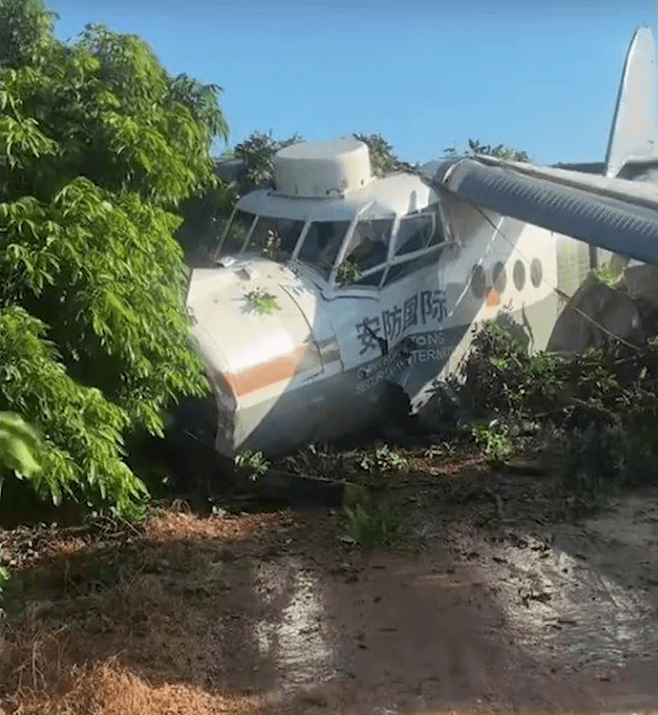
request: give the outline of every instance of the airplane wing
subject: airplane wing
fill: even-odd
[[[538,166],[481,156],[473,158],[452,159],[440,164],[430,182],[437,190],[445,190],[473,204],[586,242],[592,245],[648,263],[658,264],[658,185],[642,181],[614,178],[558,168]],[[655,158],[644,166],[645,173],[651,174],[655,166]]]

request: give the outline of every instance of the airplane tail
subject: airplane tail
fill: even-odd
[[[617,99],[607,150],[605,175],[609,177],[617,176],[622,167],[629,161],[658,157],[658,93],[655,46],[650,27],[640,27],[635,32],[627,54]]]

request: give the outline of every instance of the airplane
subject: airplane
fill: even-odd
[[[481,156],[452,158],[426,165],[420,172],[402,171],[378,178],[372,175],[367,145],[355,140],[294,144],[279,150],[274,159],[275,185],[240,197],[220,240],[211,266],[192,269],[187,299],[196,347],[204,362],[212,391],[215,451],[228,458],[249,449],[275,458],[310,443],[326,442],[380,421],[393,395],[404,390],[413,414],[423,414],[438,383],[457,373],[482,322],[506,316],[530,351],[546,350],[566,296],[572,296],[597,264],[618,256],[658,264],[658,141],[657,85],[654,42],[649,28],[641,27],[633,36],[626,58],[604,163],[544,167]]]

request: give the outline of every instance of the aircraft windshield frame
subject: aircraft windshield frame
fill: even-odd
[[[402,278],[423,265],[449,242],[446,238],[441,213],[440,202],[434,202],[427,207],[411,214],[399,215],[394,218],[363,216],[356,220],[345,247],[339,255],[337,264],[332,272],[332,284],[338,288],[379,289]],[[359,249],[368,243],[371,251],[359,254]]]
[[[353,220],[328,220],[310,219],[304,228],[296,249],[291,258],[309,267],[328,283],[334,270],[337,259],[346,240],[350,239]]]
[[[330,287],[376,290],[398,280],[414,270],[449,241],[444,234],[440,202],[434,202],[420,211],[404,215],[373,213],[366,207],[351,218],[331,219],[312,216],[305,220],[286,217],[272,217],[235,208],[219,245],[218,254],[244,256],[256,254],[280,263],[292,261],[308,268]],[[233,250],[226,250],[226,242],[232,238]]]
[[[306,226],[306,222],[296,219],[274,217],[256,214],[255,220],[243,245],[239,255],[243,255],[256,252],[262,256],[281,263],[290,259],[296,250]]]
[[[302,220],[267,216],[246,211],[236,208],[230,218],[217,251],[218,255],[225,254],[243,256],[255,253],[278,262],[284,262],[290,259],[295,251],[306,226],[306,222]],[[227,242],[232,243],[227,250]]]
[[[241,253],[252,232],[257,215],[250,212],[243,211],[235,207],[233,210],[224,230],[216,252],[216,256],[227,255],[236,255]],[[247,228],[244,224],[237,224],[241,216],[251,217],[251,220]],[[232,243],[234,249],[230,248]],[[227,243],[229,244],[228,250]]]

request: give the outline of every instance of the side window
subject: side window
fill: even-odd
[[[298,255],[299,260],[313,267],[324,279],[328,280],[343,240],[350,225],[350,221],[334,221],[332,222],[313,222],[310,226]]]
[[[344,258],[337,271],[337,281],[341,284],[378,285],[381,279],[383,267],[387,259],[393,224],[393,219],[360,220],[356,226]],[[381,266],[382,270],[372,271]]]
[[[401,219],[397,236],[396,241],[394,256],[400,256],[412,253],[423,249],[436,242],[431,240],[435,237],[434,225],[435,223],[435,217],[433,213],[422,213],[406,217]]]
[[[437,262],[441,251],[439,247],[444,241],[435,204],[421,212],[401,218],[399,227],[395,242],[393,261],[394,265],[390,267],[385,280],[386,285],[401,279],[420,269]],[[424,252],[405,260],[405,257],[414,254],[418,254],[419,250]]]

